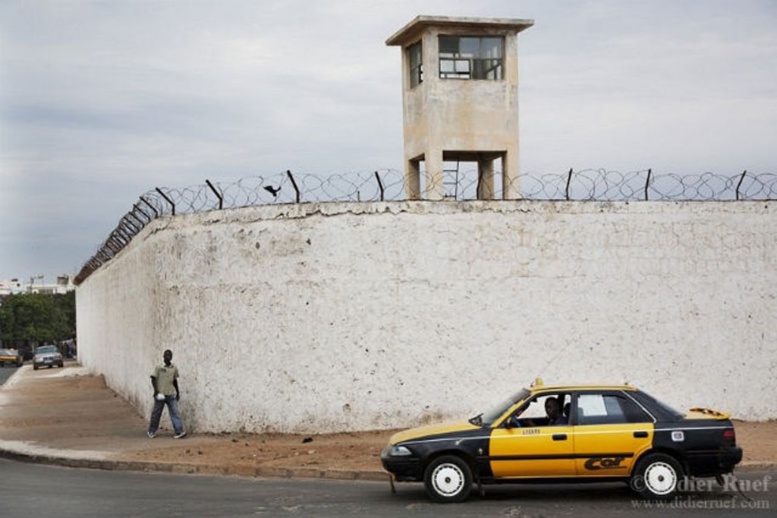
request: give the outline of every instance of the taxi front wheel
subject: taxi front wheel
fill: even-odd
[[[644,498],[652,500],[667,500],[673,498],[677,493],[683,475],[682,468],[678,461],[670,455],[659,453],[652,453],[639,460],[630,483],[633,490]]]
[[[471,469],[467,463],[459,457],[451,455],[439,457],[430,463],[425,470],[424,479],[425,488],[432,500],[441,503],[456,503],[465,500],[470,494],[473,482]]]

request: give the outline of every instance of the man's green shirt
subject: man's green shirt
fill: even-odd
[[[156,385],[158,392],[159,392],[167,396],[174,396],[176,393],[173,382],[178,378],[178,369],[172,362],[169,367],[163,364],[156,366],[152,377],[156,378]]]

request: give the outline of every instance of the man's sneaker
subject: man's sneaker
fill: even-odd
[[[177,439],[181,439],[185,437],[186,437],[187,433],[184,431],[180,433],[173,436],[175,437],[172,438]]]
[[[152,439],[156,437],[156,433],[155,432],[147,431],[148,438]]]

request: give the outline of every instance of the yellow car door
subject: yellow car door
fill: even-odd
[[[490,465],[495,478],[526,478],[575,476],[575,471],[573,426],[559,425],[553,426],[498,428],[492,431],[489,448]]]
[[[577,475],[587,477],[597,477],[628,476],[633,464],[640,454],[651,447],[653,438],[654,421],[652,417],[624,392],[581,393],[576,400],[576,426],[574,426],[576,467]]]

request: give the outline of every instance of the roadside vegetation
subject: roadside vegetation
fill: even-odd
[[[18,294],[5,296],[0,299],[0,346],[22,350],[28,350],[45,343],[56,343],[75,338],[76,332],[75,291],[64,294]]]

